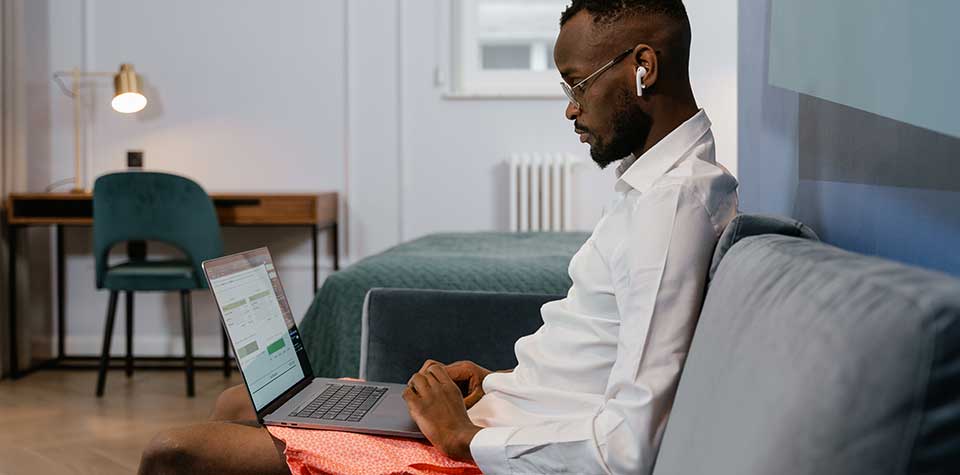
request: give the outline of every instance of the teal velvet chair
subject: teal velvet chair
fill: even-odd
[[[211,199],[198,184],[186,178],[170,174],[149,172],[122,172],[101,176],[96,180],[93,191],[94,249],[97,288],[110,290],[96,392],[98,397],[102,396],[110,360],[110,350],[119,292],[126,292],[126,375],[131,376],[133,367],[133,293],[150,291],[179,292],[181,305],[187,396],[194,396],[194,372],[190,290],[208,288],[201,267],[201,261],[222,256],[223,248],[219,224]],[[184,259],[150,260],[145,257],[112,264],[108,260],[110,250],[117,244],[131,241],[148,241],[161,242],[175,247],[185,255]],[[228,344],[224,336],[224,373],[229,374]]]

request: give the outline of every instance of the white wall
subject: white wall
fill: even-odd
[[[31,2],[27,6],[38,14],[46,4],[47,17],[32,16],[29,20],[50,25],[33,30],[47,33],[48,55],[29,55],[36,69],[30,89],[48,97],[50,127],[30,128],[31,143],[48,145],[51,152],[38,154],[34,164],[44,164],[44,174],[31,171],[30,189],[37,190],[57,179],[72,176],[72,102],[50,83],[50,72],[80,66],[93,71],[114,71],[121,62],[132,62],[145,80],[149,107],[135,116],[120,115],[108,107],[113,84],[106,78],[87,91],[90,117],[86,148],[92,177],[124,168],[126,149],[144,149],[147,168],[175,172],[196,180],[209,191],[255,191],[316,192],[344,188],[344,74],[339,71],[344,55],[343,2],[284,2],[282,8],[271,2],[195,1],[133,2],[119,0]],[[67,230],[68,353],[97,353],[101,339],[107,293],[95,290],[88,228]],[[285,288],[296,315],[304,314],[313,296],[309,231],[297,228],[279,229],[225,228],[224,237],[228,253],[269,244],[285,281]],[[181,353],[178,301],[174,294],[137,294],[137,348],[147,354]],[[195,326],[198,353],[216,353],[219,344],[217,312],[206,292],[194,296]],[[122,323],[117,328],[114,348],[123,348]],[[330,259],[323,255],[322,272],[329,272]]]
[[[442,42],[446,40],[443,0],[311,1],[225,1],[31,0],[28,30],[37,31],[36,52],[27,53],[37,72],[30,80],[31,93],[47,105],[46,122],[29,130],[31,142],[39,150],[29,186],[34,191],[56,179],[70,176],[72,151],[70,102],[49,81],[50,72],[79,65],[91,70],[113,70],[122,62],[132,62],[145,79],[151,104],[137,117],[122,116],[109,109],[110,81],[102,82],[90,99],[92,109],[87,146],[92,176],[122,168],[126,149],[145,149],[147,168],[170,170],[198,180],[208,191],[341,191],[345,201],[344,251],[352,261],[431,232],[507,229],[505,155],[518,151],[570,152],[588,157],[563,115],[564,100],[469,100],[444,98],[445,85],[435,83],[435,69],[444,66]],[[721,163],[737,171],[737,21],[735,0],[688,0],[694,31],[693,80],[697,98],[713,119]],[[71,352],[96,353],[101,336],[107,295],[94,289],[88,229],[68,233],[68,316]],[[295,314],[302,315],[312,299],[309,242],[305,231],[229,229],[224,231],[228,252],[269,244],[275,255]],[[173,296],[145,295],[138,298],[137,345],[144,353],[177,354],[181,349],[176,301]],[[589,163],[577,173],[576,227],[589,229],[612,194],[612,167],[602,173]],[[216,312],[207,296],[197,296],[194,306],[198,354],[217,354]],[[122,348],[122,323],[116,331],[115,349]]]
[[[445,99],[446,85],[435,82],[435,69],[448,67],[443,57],[448,18],[444,18],[444,0],[402,2],[399,20],[366,30],[349,41],[350,58],[363,57],[365,53],[380,48],[395,54],[388,63],[370,64],[366,70],[351,70],[351,115],[366,108],[353,100],[354,96],[365,102],[358,90],[368,91],[399,84],[402,95],[378,102],[377,117],[395,116],[394,127],[385,141],[398,147],[392,153],[379,154],[388,170],[399,175],[399,188],[385,188],[400,195],[395,216],[399,231],[394,233],[386,223],[380,236],[398,235],[401,241],[432,232],[447,230],[464,231],[506,228],[506,169],[500,165],[506,155],[515,151],[571,152],[587,158],[588,152],[572,132],[572,125],[562,116],[566,101],[559,97],[554,100]],[[735,174],[737,170],[737,6],[734,0],[688,0],[687,5],[694,31],[691,76],[698,100],[712,118],[717,139],[719,160]],[[580,228],[589,229],[599,216],[600,208],[612,197],[613,167],[603,172],[588,164],[579,171],[575,185],[578,190],[574,219]],[[355,9],[375,10],[368,2],[351,3],[350,32],[362,30],[372,17],[353,14]],[[377,2],[379,14],[395,14],[398,2]],[[351,186],[362,186],[366,179],[359,182],[352,177]],[[351,163],[357,163],[357,156],[351,147]],[[351,192],[356,205],[358,190]],[[353,129],[350,136],[356,137],[359,131]],[[363,219],[353,213],[352,220]]]
[[[691,21],[692,35],[690,75],[692,86],[699,106],[705,109],[713,124],[712,129],[715,137],[718,162],[725,166],[733,175],[738,176],[738,156],[740,149],[738,134],[738,103],[737,92],[743,87],[740,83],[738,66],[740,53],[738,49],[738,0],[684,0]]]
[[[438,52],[437,29],[448,29],[439,1],[425,2],[404,2],[399,40],[402,63],[399,79],[403,89],[400,107],[402,174],[402,237],[406,239],[441,230],[467,231],[508,228],[506,193],[507,168],[501,163],[510,152],[570,152],[588,159],[588,152],[573,132],[573,125],[563,117],[566,101],[559,98],[551,100],[503,100],[445,99],[443,95],[448,85],[435,83],[434,70],[445,66]],[[602,172],[590,162],[579,168],[574,186],[577,203],[573,222],[580,228],[590,230],[607,198],[612,198],[612,169]]]

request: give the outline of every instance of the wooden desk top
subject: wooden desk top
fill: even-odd
[[[210,193],[221,225],[227,226],[316,225],[322,227],[334,225],[338,222],[338,195],[335,191],[315,194],[293,193]],[[8,196],[6,204],[7,222],[12,225],[93,225],[92,193],[13,193]]]

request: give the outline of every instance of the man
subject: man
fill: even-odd
[[[411,379],[404,396],[414,419],[434,446],[451,458],[474,462],[486,473],[647,473],[651,472],[705,292],[705,278],[717,238],[737,210],[736,180],[715,162],[710,120],[697,106],[689,82],[690,25],[681,0],[575,0],[563,14],[554,56],[570,101],[565,113],[600,168],[622,159],[615,188],[620,194],[570,263],[571,289],[565,299],[542,306],[543,327],[516,343],[518,366],[511,372],[493,373],[467,361],[446,366],[429,360]],[[277,441],[255,423],[211,422],[159,435],[143,455],[142,472],[189,467],[188,471],[251,473],[287,473],[287,467],[277,451]],[[214,421],[255,419],[244,388],[231,388],[220,397],[212,417]],[[455,382],[469,381],[470,392],[464,399]]]

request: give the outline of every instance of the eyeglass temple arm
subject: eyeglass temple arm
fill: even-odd
[[[618,55],[610,61],[596,71],[577,83],[577,84],[571,87],[571,89],[575,89],[582,86],[586,82],[600,74],[610,67],[626,57],[628,55],[635,49],[633,48],[629,48],[623,52]]]

